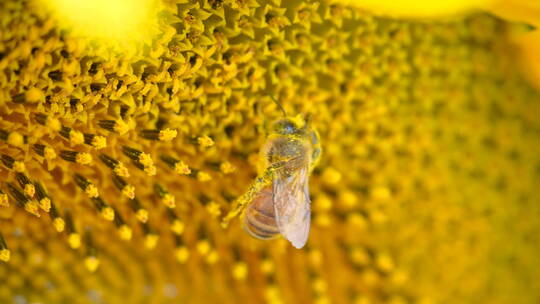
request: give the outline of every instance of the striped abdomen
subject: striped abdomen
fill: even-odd
[[[275,218],[275,214],[273,200],[272,187],[270,186],[261,190],[247,206],[243,218],[243,228],[251,235],[260,239],[269,239],[279,235],[279,230]]]

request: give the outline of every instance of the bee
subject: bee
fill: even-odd
[[[283,112],[284,117],[273,122],[265,143],[261,150],[262,168],[264,168],[247,192],[235,202],[236,206],[224,219],[223,223],[226,227],[231,219],[242,212],[241,219],[243,228],[253,237],[264,240],[275,238],[280,234],[292,243],[294,247],[301,248],[306,244],[309,233],[311,218],[309,188],[309,176],[320,158],[321,152],[321,147],[319,135],[310,122],[310,116],[304,119],[300,116],[293,118],[288,117],[280,104],[274,100]]]

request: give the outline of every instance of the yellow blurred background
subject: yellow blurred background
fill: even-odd
[[[0,303],[421,303],[540,303],[540,218],[540,135],[537,40],[534,2],[443,1],[432,8],[427,1],[389,2],[358,1],[202,0],[119,0],[83,2],[68,0],[0,1]],[[297,251],[284,238],[262,242],[247,235],[235,219],[226,230],[219,224],[234,202],[253,183],[265,139],[264,126],[282,114],[268,96],[275,96],[290,115],[309,115],[321,136],[323,155],[310,180],[312,227],[307,247]]]

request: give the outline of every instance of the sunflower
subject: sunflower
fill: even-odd
[[[540,181],[540,94],[522,70],[524,60],[537,60],[537,54],[515,34],[529,27],[494,16],[501,13],[490,1],[451,6],[418,14],[407,9],[407,18],[402,20],[399,6],[384,11],[359,1],[200,0],[136,1],[145,11],[97,0],[104,8],[59,5],[70,1],[8,0],[0,3],[0,303],[439,303],[538,303],[540,299],[540,241],[540,195],[536,189]],[[308,245],[299,251],[282,238],[263,242],[250,237],[235,218],[226,229],[220,222],[256,178],[268,124],[281,116],[281,109],[269,97],[275,97],[288,114],[308,117],[319,132],[324,153],[310,177],[312,224]],[[106,25],[88,29],[96,21]]]

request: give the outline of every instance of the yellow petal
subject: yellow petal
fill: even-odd
[[[538,89],[540,90],[540,29],[535,31],[521,35],[512,37],[512,41],[515,43],[518,48],[520,57],[520,62],[522,69],[522,71],[527,79]]]
[[[370,0],[341,0],[342,3],[351,5],[365,9],[375,14],[396,17],[436,17],[452,15],[462,13],[483,7],[485,7],[492,2],[489,0],[464,0],[440,1],[418,0],[409,1],[405,0],[386,1]]]
[[[510,21],[514,21],[527,23],[534,26],[539,27],[540,25],[540,1],[536,0],[494,0],[487,8],[487,10],[498,16]]]

